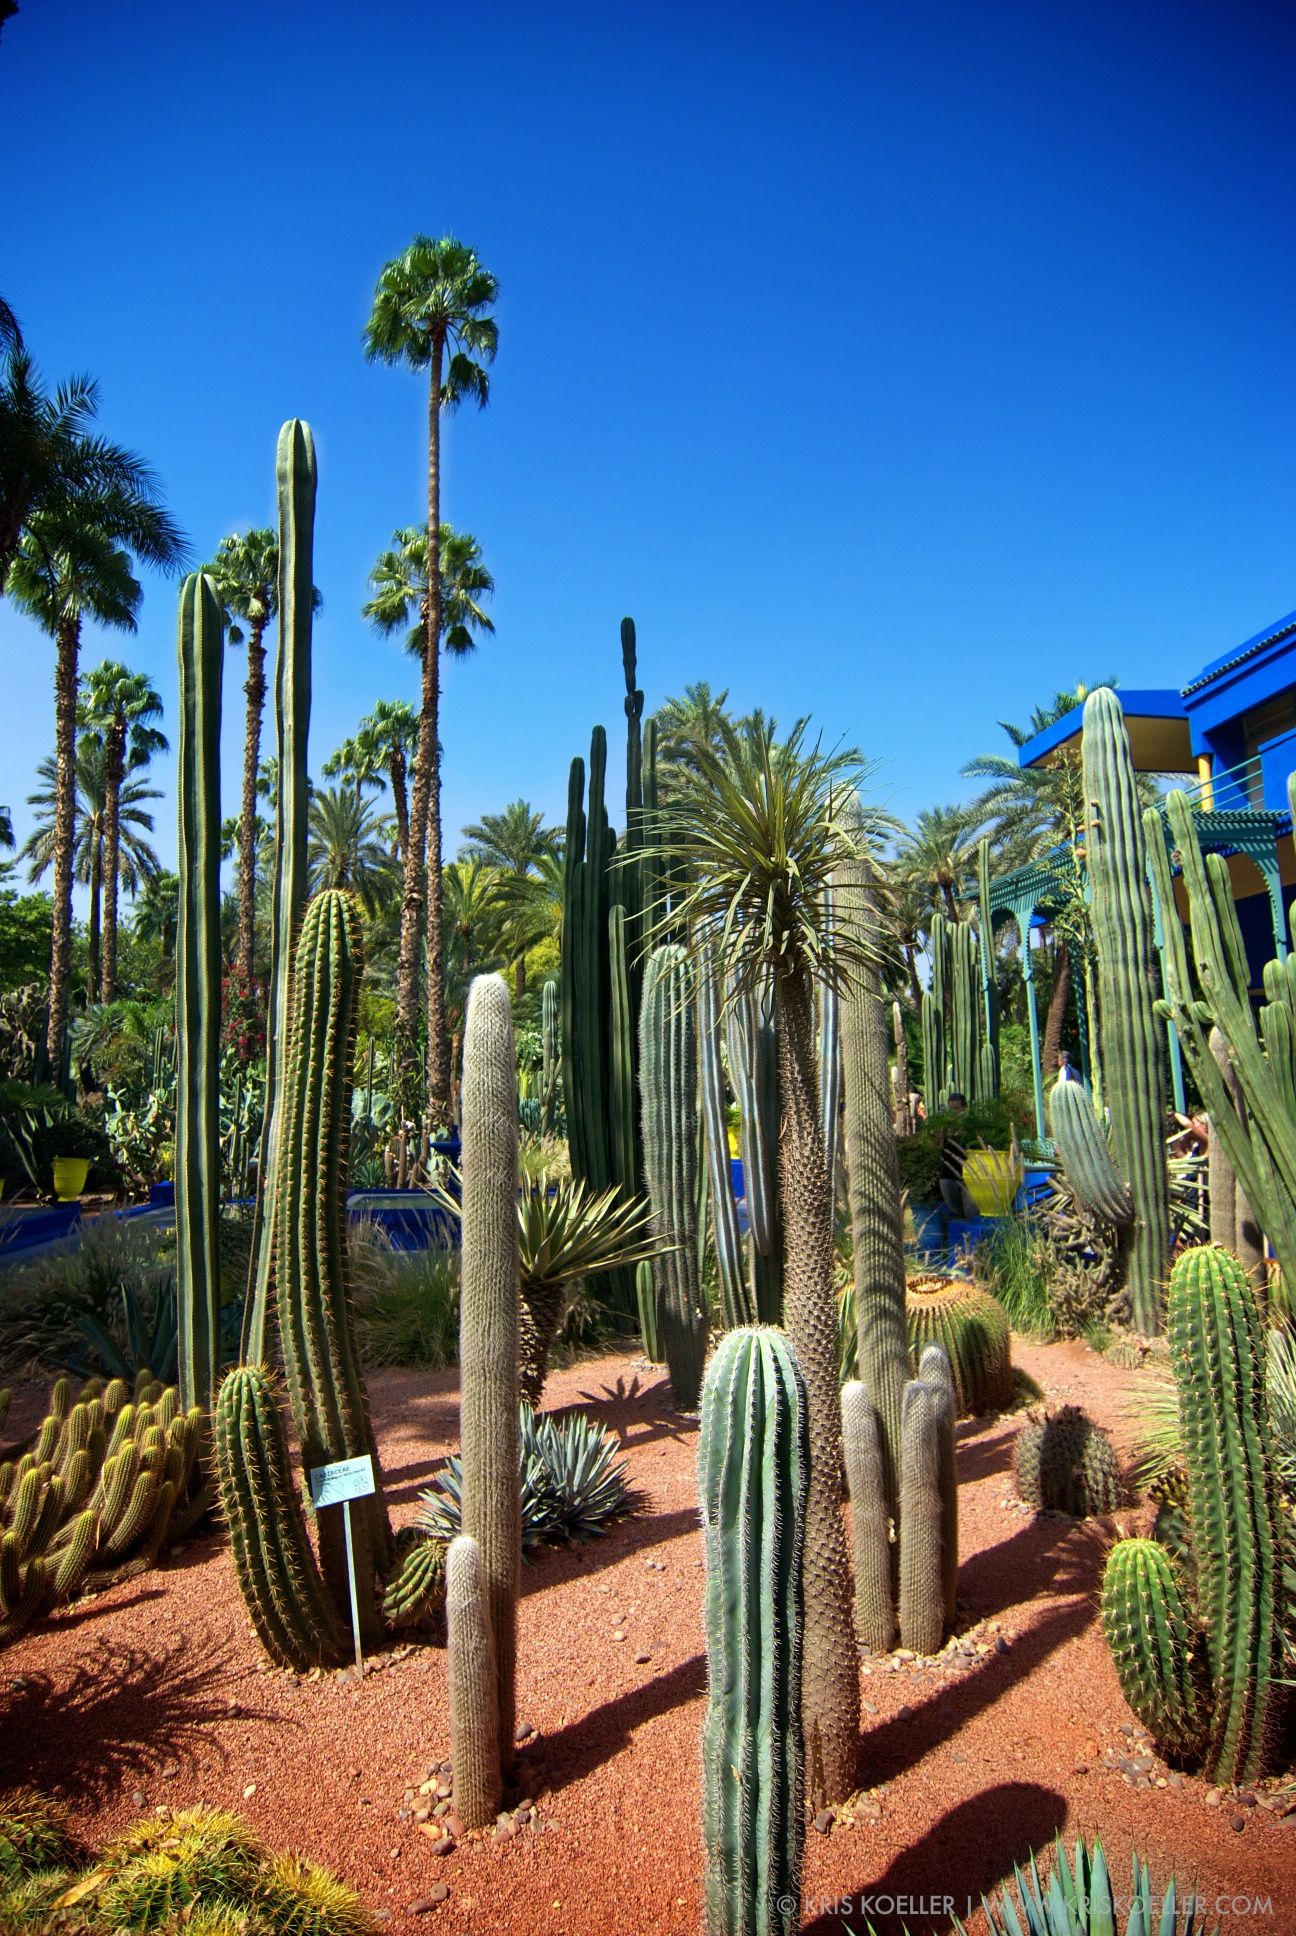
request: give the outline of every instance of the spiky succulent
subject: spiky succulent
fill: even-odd
[[[32,1788],[24,1786],[8,1791],[0,1802],[0,1877],[13,1881],[66,1864],[71,1850],[68,1812],[62,1805]]]
[[[524,1546],[533,1547],[549,1540],[598,1537],[609,1521],[634,1509],[636,1499],[615,1441],[578,1412],[565,1419],[536,1415],[525,1403],[519,1409],[521,1508]],[[420,1527],[436,1541],[447,1543],[461,1531],[461,1460],[456,1452],[434,1477],[432,1486],[421,1493]]]
[[[1027,1421],[1017,1439],[1013,1454],[1019,1491],[1023,1500],[1040,1511],[1058,1511],[1079,1518],[1112,1513],[1120,1503],[1121,1482],[1119,1463],[1109,1440],[1079,1406],[1068,1405]]]
[[[1211,1936],[1201,1917],[1191,1891],[1181,1907],[1173,1877],[1160,1896],[1155,1892],[1147,1866],[1135,1852],[1132,1861],[1132,1888],[1124,1919],[1117,1922],[1123,1904],[1113,1885],[1100,1840],[1095,1840],[1092,1850],[1078,1837],[1073,1865],[1059,1836],[1055,1843],[1053,1864],[1045,1882],[1033,1854],[1025,1871],[1014,1866],[1014,1881],[983,1902],[988,1936],[1118,1936]],[[963,1922],[954,1919],[959,1936],[968,1936]]]
[[[941,1275],[922,1275],[909,1280],[906,1293],[906,1311],[910,1348],[916,1370],[923,1347],[933,1342],[944,1345],[954,1377],[959,1416],[977,1415],[1004,1407],[1013,1396],[1009,1322],[1002,1306],[992,1295],[965,1280]]]

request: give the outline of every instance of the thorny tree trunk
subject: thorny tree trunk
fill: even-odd
[[[247,643],[248,674],[245,686],[245,734],[239,843],[239,897],[237,954],[246,992],[251,990],[254,971],[255,933],[256,811],[260,740],[266,693],[264,637],[266,618],[252,620]]]
[[[819,1117],[812,1003],[804,972],[779,977],[776,983],[780,1107],[779,1180],[783,1222],[785,1327],[800,1364],[806,1388],[810,1454],[804,1553],[803,1727],[806,1796],[812,1811],[844,1801],[856,1789],[860,1718],[858,1656],[853,1617],[851,1578],[842,1513],[842,1466],[836,1301],[833,1274],[833,1209]]]
[[[52,1080],[59,1080],[68,1017],[70,993],[73,852],[75,835],[75,794],[76,718],[80,622],[76,616],[63,617],[58,626],[55,685],[56,705],[56,761],[51,962],[48,1003],[47,1048]]]
[[[1064,943],[1055,949],[1053,985],[1047,1015],[1042,1049],[1043,1075],[1046,1081],[1056,1074],[1072,983],[1072,973],[1069,949]]]
[[[120,852],[120,791],[124,774],[126,726],[123,718],[114,717],[108,731],[105,750],[105,778],[102,868],[103,891],[102,966],[99,999],[105,1004],[115,999],[117,951],[117,916]],[[92,1000],[95,984],[92,972],[90,982]]]

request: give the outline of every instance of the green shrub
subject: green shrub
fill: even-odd
[[[1007,1312],[1013,1330],[1048,1341],[1057,1334],[1051,1299],[1053,1260],[1051,1247],[1035,1223],[1027,1217],[1013,1216],[998,1221],[990,1237],[977,1248],[974,1261],[977,1278],[997,1299]]]
[[[946,1144],[952,1140],[967,1151],[981,1146],[1005,1150],[1010,1147],[1016,1120],[1012,1106],[1002,1098],[970,1105],[964,1112],[938,1111],[919,1124],[913,1135],[898,1139],[900,1182],[913,1204],[931,1203],[940,1200],[941,1165]]]
[[[82,1219],[70,1239],[0,1277],[0,1350],[6,1358],[29,1358],[51,1367],[78,1360],[87,1345],[86,1320],[125,1343],[124,1297],[136,1305],[140,1330],[151,1330],[154,1312],[174,1293],[174,1233],[141,1221],[120,1219],[111,1213]]]
[[[380,1226],[368,1219],[359,1219],[351,1228],[349,1237],[354,1287],[355,1311],[364,1361],[374,1367],[440,1370],[457,1361],[459,1318],[458,1252],[441,1246],[414,1252],[394,1251]]]

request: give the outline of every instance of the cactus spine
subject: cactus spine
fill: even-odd
[[[1077,1082],[1055,1083],[1049,1098],[1049,1126],[1067,1181],[1083,1209],[1104,1219],[1119,1231],[1128,1227],[1135,1214],[1133,1195],[1112,1158],[1105,1129],[1083,1087]]]
[[[1200,1752],[1206,1731],[1199,1681],[1196,1637],[1175,1561],[1157,1540],[1123,1538],[1111,1548],[1104,1574],[1101,1607],[1104,1632],[1125,1698],[1163,1752],[1190,1758]]]
[[[180,886],[176,952],[177,1049],[176,1162],[178,1372],[184,1404],[210,1406],[219,1369],[220,1298],[219,1231],[220,1151],[219,1091],[220,1031],[220,788],[219,749],[224,629],[220,602],[212,578],[196,573],[185,580],[180,599],[179,656],[181,724],[178,762]]]
[[[1164,1127],[1165,1092],[1162,1034],[1155,1011],[1159,980],[1148,879],[1148,861],[1131,757],[1120,702],[1106,686],[1090,694],[1084,705],[1082,748],[1084,791],[1087,803],[1086,860],[1092,894],[1092,921],[1098,956],[1099,1036],[1101,1061],[1111,1114],[1114,1157],[1128,1183],[1136,1215],[1120,1237],[1131,1319],[1134,1328],[1150,1335],[1162,1329],[1162,1290],[1168,1262],[1169,1219]]]
[[[885,1472],[878,1415],[861,1380],[849,1380],[841,1389],[843,1453],[850,1499],[855,1568],[856,1626],[861,1649],[873,1653],[887,1652],[894,1642],[896,1614],[892,1580],[892,1555]]]
[[[933,1655],[941,1646],[944,1624],[944,1584],[942,1566],[941,1434],[948,1401],[943,1392],[919,1379],[905,1386],[902,1409],[900,1470],[899,1617],[904,1644],[920,1655]]]
[[[519,1296],[516,1070],[512,1017],[507,987],[498,975],[478,976],[470,987],[465,1027],[462,1096],[463,1180],[460,1342],[462,1484],[462,1526],[480,1550],[482,1595],[496,1668],[496,1796],[512,1758],[514,1732],[517,1586],[521,1555],[518,1402]]]
[[[803,1780],[801,1735],[802,1569],[809,1456],[805,1393],[795,1354],[782,1333],[760,1328],[731,1330],[722,1340],[709,1367],[703,1393],[698,1479],[705,1541],[708,1704],[703,1735],[705,1910],[708,1936],[790,1936],[799,1927]]]
[[[446,1557],[446,1597],[450,1726],[454,1806],[467,1829],[488,1827],[495,1818],[501,1795],[501,1734],[498,1707],[499,1680],[488,1587],[480,1549],[475,1538],[461,1533],[450,1542]]]
[[[650,954],[644,975],[640,1037],[640,1076],[645,1176],[652,1208],[653,1230],[661,1249],[653,1264],[657,1283],[658,1328],[677,1408],[689,1412],[697,1407],[707,1346],[707,1312],[700,1282],[697,1235],[697,1069],[694,971],[684,948],[669,943]]]

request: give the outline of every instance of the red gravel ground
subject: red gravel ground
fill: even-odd
[[[416,1819],[436,1798],[413,1793],[448,1752],[445,1659],[439,1639],[379,1660],[361,1687],[337,1675],[302,1679],[263,1667],[219,1537],[197,1540],[155,1573],[82,1604],[7,1648],[0,1663],[0,1785],[26,1779],[73,1800],[86,1838],[99,1840],[143,1810],[204,1800],[241,1810],[274,1846],[295,1846],[347,1877],[391,1931],[564,1932],[571,1936],[691,1936],[700,1928],[699,1742],[703,1708],[702,1576],[694,1477],[696,1425],[673,1418],[662,1374],[612,1357],[554,1375],[546,1395],[550,1409],[583,1404],[622,1440],[645,1507],[600,1542],[543,1554],[524,1571],[518,1675],[519,1716],[537,1732],[521,1754],[519,1799],[536,1803],[537,1819],[505,1840],[433,1853],[437,1824]],[[961,1651],[929,1664],[880,1659],[863,1667],[862,1795],[843,1823],[807,1839],[803,1928],[821,1936],[864,1931],[871,1916],[881,1935],[952,1927],[942,1897],[958,1911],[1055,1832],[1100,1832],[1121,1883],[1135,1841],[1162,1880],[1172,1871],[1205,1898],[1226,1936],[1296,1933],[1296,1816],[1280,1814],[1296,1794],[1212,1798],[1200,1780],[1137,1764],[1146,1752],[1120,1696],[1095,1615],[1105,1529],[1022,1514],[1015,1502],[1010,1453],[1019,1417],[961,1426]],[[455,1376],[387,1374],[371,1379],[371,1397],[396,1519],[408,1518],[436,1460],[457,1442]],[[1132,1430],[1123,1409],[1148,1376],[1116,1369],[1082,1345],[1016,1346],[1015,1356],[1053,1398],[1083,1402],[1128,1452]]]

